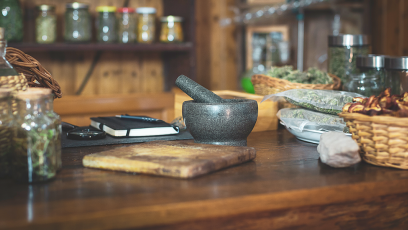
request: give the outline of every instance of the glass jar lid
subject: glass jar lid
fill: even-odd
[[[55,6],[51,5],[47,5],[43,4],[44,5],[39,5],[35,8],[37,8],[37,10],[44,11],[53,11],[55,10]]]
[[[343,47],[354,46],[360,46],[369,45],[368,41],[368,37],[365,35],[359,35],[345,34],[342,34],[338,35],[329,35],[328,39],[328,43],[330,47],[333,46],[339,46]]]
[[[356,61],[356,66],[359,68],[383,68],[384,66],[384,56],[382,55],[375,55],[369,54],[371,55],[365,55],[357,56]]]
[[[135,12],[135,8],[125,7],[121,7],[123,8],[119,8],[118,7],[117,12],[122,13],[133,13]]]
[[[97,12],[116,12],[116,7],[112,6],[98,6],[96,9]]]
[[[140,14],[154,14],[156,13],[156,9],[152,7],[140,7],[136,9],[136,12]]]
[[[169,15],[170,16],[161,17],[161,22],[182,22],[183,20],[183,18],[182,17]]]
[[[408,56],[398,57],[385,56],[384,59],[384,65],[385,69],[403,70],[408,70]]]
[[[89,5],[83,3],[73,2],[75,3],[70,3],[66,4],[66,8],[79,9],[88,9],[89,7]]]
[[[33,93],[37,93],[43,95],[50,95],[52,92],[53,91],[49,88],[35,87],[31,87],[27,89],[26,92]]]

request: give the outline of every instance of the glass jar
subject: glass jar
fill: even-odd
[[[27,89],[27,92],[37,93],[42,95],[42,99],[44,100],[44,107],[43,112],[52,122],[56,131],[52,141],[53,141],[53,145],[55,148],[55,152],[57,164],[57,168],[58,170],[62,168],[62,158],[61,160],[62,152],[61,138],[62,136],[62,128],[60,116],[56,113],[55,113],[53,109],[54,95],[52,94],[52,90],[48,88],[38,88],[32,87]]]
[[[13,76],[18,75],[17,71],[15,70],[7,60],[5,57],[6,57],[7,40],[5,40],[5,32],[4,28],[0,27],[0,70],[0,77],[3,76]]]
[[[1,12],[0,17],[0,27],[4,27],[6,32],[5,36],[5,40],[9,41],[10,42],[21,42],[23,38],[23,19],[22,10],[20,6],[20,4],[18,0],[1,0],[0,3],[0,8]]]
[[[43,95],[38,93],[26,91],[19,91],[16,96],[18,100],[18,114],[15,120],[15,131],[13,135],[12,175],[14,179],[31,183],[50,180],[56,176],[57,164],[55,149],[53,141],[56,131],[51,119],[44,113],[45,107],[45,101]]]
[[[88,10],[88,5],[80,3],[74,2],[76,3],[70,3],[66,4],[65,21],[65,27],[64,38],[66,42],[89,42],[91,39],[91,17]]]
[[[405,92],[408,92],[408,56],[402,57],[390,57],[386,56],[385,58],[384,56],[384,63],[386,75],[386,88],[390,87],[391,89],[391,93],[394,94],[401,94]]]
[[[167,43],[178,42],[182,42],[183,40],[183,32],[181,22],[183,21],[182,17],[172,16],[168,16],[166,17],[162,17],[161,20],[162,24],[161,29],[160,41],[163,42]]]
[[[116,12],[116,7],[110,6],[99,6],[97,7],[98,17],[96,22],[97,26],[97,40],[98,42],[107,43],[112,43],[116,42],[117,38],[117,28],[115,12]]]
[[[137,28],[135,10],[134,8],[120,8],[117,10],[118,14],[118,37],[119,43],[132,43],[136,42],[136,32]]]
[[[344,34],[342,35],[330,35],[328,39],[329,48],[328,53],[328,72],[335,75],[341,79],[343,86],[347,85],[350,75],[358,73],[356,65],[356,57],[359,55],[367,55],[370,49],[368,41],[367,36],[363,35],[358,35]]]
[[[355,92],[363,95],[369,97],[373,95],[379,95],[385,88],[385,79],[384,60],[384,56],[380,55],[366,55],[364,56],[358,56],[356,60],[356,65],[358,70],[358,74],[353,74],[350,76],[350,80],[346,86],[345,84],[345,91]]]
[[[40,5],[36,7],[39,12],[39,13],[36,19],[36,42],[46,44],[50,43],[54,43],[56,40],[56,20],[57,22],[55,11],[55,7],[50,5]]]
[[[136,40],[140,43],[151,43],[154,41],[155,35],[155,21],[156,9],[151,7],[140,7],[136,9],[137,15],[137,24],[138,22],[137,33],[138,39]]]
[[[0,178],[8,175],[10,171],[10,158],[12,151],[11,144],[12,136],[13,118],[11,106],[11,97],[12,89],[0,89]]]

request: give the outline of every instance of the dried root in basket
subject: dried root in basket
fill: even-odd
[[[359,113],[371,116],[380,115],[385,115],[399,117],[408,117],[408,91],[401,95],[390,95],[390,88],[388,88],[378,96],[373,95],[368,98],[357,97],[353,98],[353,102],[345,104],[341,111],[345,112],[354,113]]]

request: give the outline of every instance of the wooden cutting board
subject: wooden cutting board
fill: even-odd
[[[183,140],[179,141],[154,141],[135,145],[127,147],[118,148],[98,153],[88,155],[83,158],[83,165],[87,167],[112,170],[130,172],[142,173],[182,178],[191,178],[212,172],[220,169],[252,160],[256,157],[256,151],[253,147],[211,145],[194,143],[192,140]]]

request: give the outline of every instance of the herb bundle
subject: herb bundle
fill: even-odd
[[[318,70],[320,69],[314,68],[310,68],[305,72],[300,72],[297,70],[293,70],[293,66],[285,66],[281,67],[273,67],[268,71],[265,74],[265,75],[285,80],[287,80],[294,83],[313,84],[331,84],[333,83],[333,79],[325,72]]]

